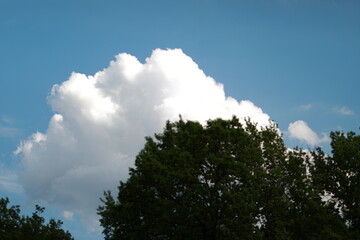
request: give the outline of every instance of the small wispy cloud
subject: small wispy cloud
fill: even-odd
[[[338,114],[348,116],[353,115],[356,113],[353,110],[345,106],[341,106],[343,107],[335,107],[333,110],[334,112]]]
[[[14,138],[18,135],[20,134],[20,130],[11,126],[15,121],[15,119],[10,117],[6,115],[1,115],[0,118],[0,138]]]
[[[68,220],[71,220],[72,222],[74,215],[75,214],[71,211],[69,211],[65,210],[64,212],[63,210],[63,217]]]
[[[312,104],[303,104],[305,105],[301,105],[298,107],[302,110],[306,111],[310,110],[313,106]]]
[[[9,138],[13,138],[17,136],[20,132],[20,130],[16,128],[15,128],[0,126],[0,137]]]
[[[6,115],[2,115],[1,117],[1,121],[5,123],[6,124],[11,124],[15,122],[15,119],[10,117]]]
[[[16,174],[8,170],[4,170],[7,169],[2,165],[0,165],[0,191],[8,192],[16,194],[21,194],[25,191],[24,190],[21,184],[19,183],[18,178]]]

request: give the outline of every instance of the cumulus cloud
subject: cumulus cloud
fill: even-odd
[[[341,115],[353,115],[355,114],[354,111],[349,108],[345,106],[341,106],[343,107],[336,107],[334,108],[334,112]]]
[[[307,123],[301,120],[299,120],[289,124],[288,128],[288,132],[290,137],[302,141],[311,146],[314,146],[320,144],[320,143],[329,141],[328,137],[324,132],[322,137],[319,137],[307,124]]]
[[[156,49],[142,64],[136,57],[125,53],[117,55],[107,68],[91,76],[73,72],[68,80],[53,87],[49,99],[54,114],[45,133],[36,132],[28,140],[21,143],[16,153],[21,154],[24,171],[20,178],[26,192],[32,199],[40,199],[65,209],[64,216],[72,218],[71,213],[80,213],[88,226],[95,228],[98,224],[95,213],[103,190],[115,190],[120,180],[125,180],[128,176],[128,168],[132,166],[136,155],[143,146],[145,136],[151,136],[156,132],[161,132],[166,120],[177,120],[180,113],[184,119],[195,120],[203,123],[207,120],[219,117],[230,118],[235,115],[242,119],[249,117],[260,126],[267,125],[270,117],[250,101],[238,101],[225,95],[223,86],[205,74],[193,60],[179,49],[169,50]]]

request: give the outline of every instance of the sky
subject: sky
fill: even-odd
[[[0,0],[0,197],[8,196],[13,204],[20,204],[26,212],[31,212],[35,203],[46,207],[46,217],[60,219],[77,240],[103,239],[96,215],[96,208],[104,190],[115,191],[120,180],[125,181],[136,156],[144,144],[144,138],[162,130],[166,120],[177,120],[180,113],[185,119],[203,122],[212,118],[249,117],[263,127],[271,120],[276,121],[288,147],[313,148],[318,145],[330,154],[329,133],[333,131],[359,131],[360,123],[360,1],[350,0],[184,0],[179,1],[111,0],[32,0]]]

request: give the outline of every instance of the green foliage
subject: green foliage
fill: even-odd
[[[319,149],[311,153],[300,149],[288,150],[274,124],[260,130],[248,120],[243,126],[236,117],[230,120],[217,119],[209,121],[203,126],[197,122],[180,120],[173,123],[167,122],[163,134],[155,134],[155,139],[148,137],[145,145],[136,158],[135,167],[130,170],[130,178],[125,182],[120,182],[119,191],[116,200],[109,192],[105,192],[104,205],[98,208],[106,240],[121,239],[202,239],[206,240],[249,239],[306,239],[356,239],[359,219],[354,210],[358,210],[359,184],[358,178],[359,156],[359,147],[354,146],[356,136],[351,134],[341,139],[341,134],[333,134],[333,157],[328,157]],[[324,191],[332,192],[341,203],[344,217],[339,214],[334,201],[322,201]],[[346,190],[352,191],[351,197],[335,187],[340,184]],[[353,167],[349,170],[349,162]],[[351,180],[356,176],[358,180]]]
[[[47,223],[45,223],[45,219],[39,215],[44,212],[44,208],[37,206],[35,211],[30,218],[30,216],[20,216],[20,206],[8,206],[9,202],[9,198],[0,198],[0,239],[3,240],[73,240],[70,233],[61,229],[62,222],[52,219]]]
[[[315,161],[314,177],[318,185],[326,192],[331,195],[330,204],[337,210],[339,214],[346,223],[349,229],[351,235],[348,239],[360,239],[360,136],[352,132],[345,134],[341,132],[332,132],[330,135],[331,139],[332,155],[327,157],[319,148],[317,151],[317,155]]]

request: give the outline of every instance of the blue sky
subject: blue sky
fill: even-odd
[[[169,51],[171,58],[189,56],[205,74],[224,86],[224,92],[238,101],[249,100],[278,124],[289,147],[300,146],[305,147],[322,146],[328,150],[328,139],[323,135],[335,130],[358,131],[360,124],[359,88],[360,84],[360,1],[347,0],[277,0],[227,1],[203,0],[161,1],[126,1],[36,0],[30,1],[0,0],[0,160],[0,196],[9,196],[16,203],[32,206],[35,201],[47,206],[49,217],[61,218],[77,239],[100,239],[99,235],[90,231],[83,217],[85,211],[77,212],[63,200],[58,192],[49,194],[44,190],[38,197],[32,192],[36,187],[24,184],[24,179],[31,179],[31,164],[35,153],[13,155],[14,151],[33,134],[37,132],[50,136],[49,124],[54,114],[60,114],[66,122],[67,105],[60,99],[69,96],[58,91],[49,98],[54,83],[63,86],[73,72],[92,75],[108,67],[118,53],[127,53],[137,58],[141,64],[146,65],[145,58],[158,59],[151,53],[158,48],[165,50],[160,54],[166,54],[166,49],[182,49],[182,53]],[[43,162],[47,155],[36,154]],[[71,214],[64,218],[64,210]],[[199,87],[198,96],[204,94]],[[66,193],[66,183],[62,182],[64,188]],[[124,57],[123,62],[131,61]],[[60,154],[58,162],[64,156]],[[147,127],[145,133],[149,134]]]

